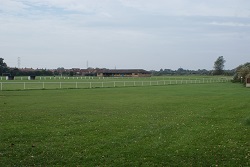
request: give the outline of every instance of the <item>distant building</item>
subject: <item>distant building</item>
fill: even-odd
[[[54,69],[50,69],[46,70],[42,69],[24,68],[20,68],[19,71],[20,72],[26,75],[27,74],[31,76],[52,75],[66,75],[89,76],[108,77],[151,77],[151,72],[141,69],[111,69],[101,68],[103,69],[96,68],[92,68],[82,69],[78,68],[66,69],[62,68]],[[31,80],[34,78],[30,77],[28,78]],[[46,73],[49,72],[51,73]]]
[[[26,68],[19,68],[19,71],[23,72],[27,72],[36,71],[32,68],[28,68],[24,67]],[[38,69],[37,68],[37,70],[38,70]]]
[[[81,69],[79,68],[73,68],[69,71],[71,71],[75,74],[77,75],[81,75]]]
[[[107,69],[99,69],[101,70],[97,70],[97,76],[100,77],[150,77],[151,75],[151,73],[145,70],[141,69],[111,69],[113,70]]]
[[[246,78],[246,87],[250,87],[250,78]]]
[[[80,70],[80,74],[83,76],[97,76],[97,70],[98,70],[100,69],[89,68],[87,69],[82,69]]]

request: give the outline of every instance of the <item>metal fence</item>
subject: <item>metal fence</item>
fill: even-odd
[[[1,91],[6,90],[20,90],[41,89],[75,89],[94,88],[100,88],[121,87],[126,87],[147,86],[167,85],[180,84],[191,84],[220,83],[224,83],[229,81],[228,79],[224,78],[218,79],[220,78],[202,78],[200,79],[188,79],[182,80],[184,79],[176,80],[162,80],[132,81],[116,81],[96,82],[0,82],[0,89]]]

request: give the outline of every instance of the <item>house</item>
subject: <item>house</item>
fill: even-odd
[[[82,76],[96,76],[97,74],[97,70],[99,69],[89,68],[87,69],[81,69],[81,71],[80,71]]]
[[[73,73],[77,74],[75,75],[80,75],[81,73],[81,69],[79,68],[73,68],[69,71],[73,71]]]
[[[246,87],[250,87],[250,78],[246,78]]]
[[[24,67],[26,68],[19,68],[19,71],[24,72],[30,72],[33,71],[31,72],[36,71],[32,68],[28,68]]]
[[[100,77],[151,77],[151,73],[145,70],[141,69],[101,69],[97,70],[97,76]]]

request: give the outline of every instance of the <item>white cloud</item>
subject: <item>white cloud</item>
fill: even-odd
[[[132,7],[140,10],[163,14],[167,15],[184,16],[215,16],[226,17],[224,16],[231,17],[250,17],[250,1],[246,0],[211,0],[207,1],[195,0],[176,0],[172,1],[160,0],[120,0],[125,6]]]
[[[152,14],[168,15],[173,16],[208,16],[231,17],[250,17],[250,1],[246,0],[211,0],[207,1],[193,0],[175,0],[173,1],[159,0],[98,0],[37,0],[0,0],[0,10],[5,12],[16,11],[27,11],[31,8],[36,7],[41,8],[38,10],[42,10],[46,8],[51,8],[60,9],[66,11],[85,13],[93,14],[104,13],[108,16],[113,15],[110,13],[119,13],[119,10],[125,10],[122,8],[128,8],[126,9],[132,8]]]
[[[22,2],[18,1],[5,0],[1,0],[0,3],[0,13],[3,12],[20,12],[24,11],[24,10],[29,8],[30,7],[26,5]]]
[[[245,23],[233,22],[213,22],[209,23],[210,25],[223,26],[238,27],[250,27],[250,24],[249,23]]]
[[[97,0],[56,0],[26,0],[26,4],[27,3],[31,5],[40,6],[50,8],[56,8],[61,9],[67,11],[77,12],[88,13],[97,13],[106,9],[109,8],[110,4],[112,7],[112,2],[116,2],[115,1],[109,0],[101,0],[103,1]]]
[[[172,1],[160,0],[103,0],[53,0],[19,0],[21,1],[13,0],[2,0],[0,3],[0,10],[5,11],[22,11],[28,8],[37,7],[46,8],[56,8],[61,9],[66,11],[92,13],[96,14],[97,13],[110,13],[114,11],[119,12],[116,10],[122,9],[122,7],[131,8],[155,14],[171,15],[178,16],[218,16],[225,17],[223,16],[232,17],[250,17],[250,1],[246,0],[212,0],[208,1],[192,0],[176,0]]]

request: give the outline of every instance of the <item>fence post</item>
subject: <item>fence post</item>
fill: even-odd
[[[134,87],[136,85],[134,80]]]
[[[76,83],[76,88],[78,88],[77,81]]]
[[[43,90],[45,88],[44,81],[43,83]]]
[[[92,88],[92,85],[90,81],[90,88]]]
[[[124,80],[124,82],[124,88],[126,85]]]
[[[2,81],[1,83],[1,92],[2,90]]]
[[[116,85],[115,84],[115,80],[114,83],[114,88]]]
[[[102,89],[104,87],[104,83],[102,81]]]
[[[25,82],[24,83],[24,89],[26,89]]]

